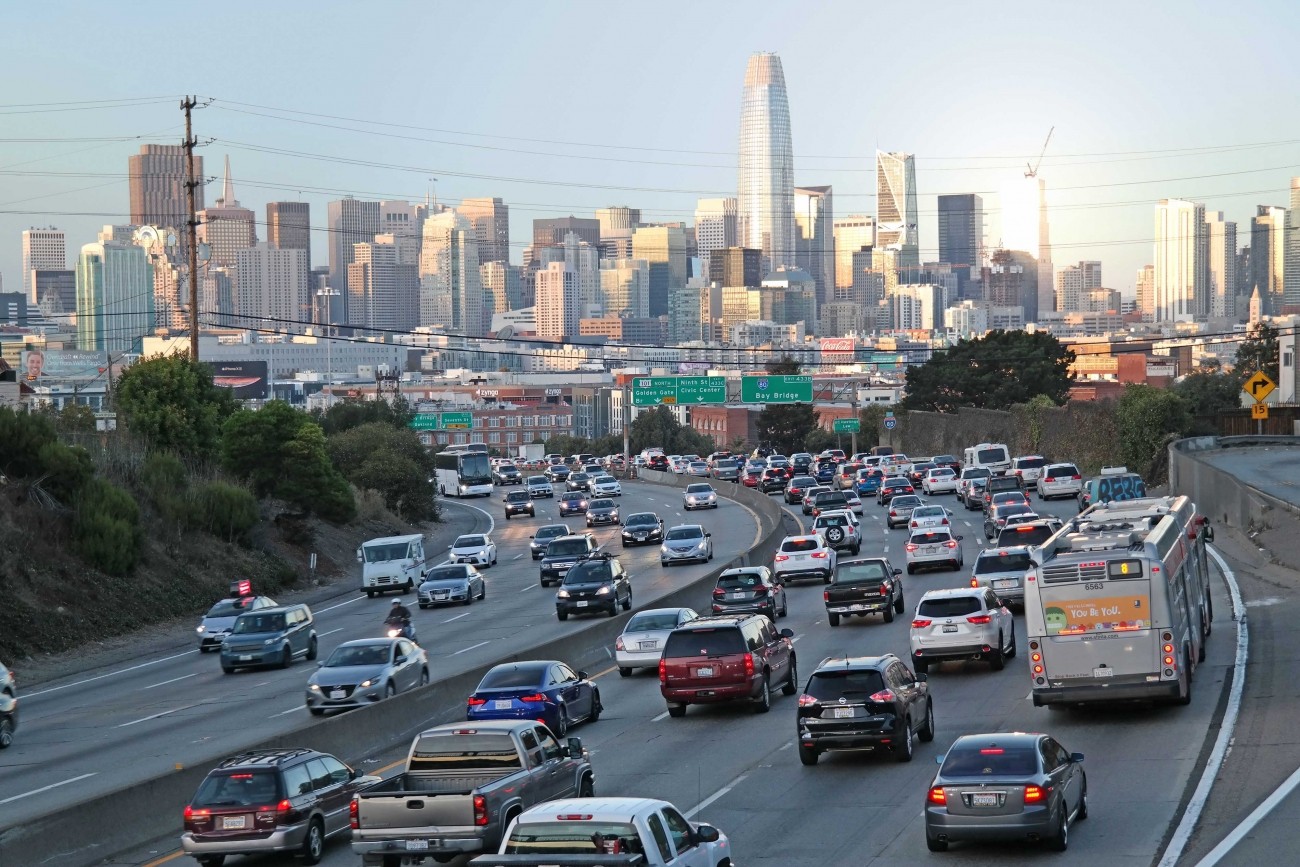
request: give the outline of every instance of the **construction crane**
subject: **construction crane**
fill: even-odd
[[[1039,167],[1054,131],[1054,126],[1050,128],[1038,158],[1032,167],[1026,164],[1028,171],[1023,175],[1027,178],[1035,178]]]

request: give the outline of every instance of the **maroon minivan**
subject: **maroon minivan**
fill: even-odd
[[[771,689],[779,683],[784,695],[794,695],[798,690],[796,658],[792,642],[793,632],[789,629],[778,630],[765,615],[749,614],[699,618],[676,629],[667,638],[659,666],[661,692],[667,703],[670,717],[685,716],[687,705],[749,700],[758,714],[771,708]]]

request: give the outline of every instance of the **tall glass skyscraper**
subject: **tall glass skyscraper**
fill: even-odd
[[[762,52],[751,55],[747,66],[743,91],[739,141],[738,202],[740,246],[761,249],[771,269],[795,262],[795,239],[793,161],[789,108],[781,60],[775,53]]]
[[[914,158],[912,154],[877,151],[877,246],[899,250],[899,266],[919,266],[918,214]]]

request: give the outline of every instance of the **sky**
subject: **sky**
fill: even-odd
[[[1038,174],[1047,181],[1055,264],[1101,259],[1105,285],[1131,294],[1136,270],[1151,260],[1154,202],[1188,197],[1238,222],[1239,243],[1246,243],[1256,204],[1287,205],[1290,178],[1300,174],[1299,2],[881,3],[663,0],[655,3],[564,2],[232,1],[142,9],[68,0],[53,4],[7,4],[0,18],[0,270],[6,292],[21,289],[21,230],[52,225],[67,231],[70,257],[105,224],[128,220],[127,158],[143,143],[179,143],[183,132],[180,98],[193,93],[208,105],[194,114],[211,202],[219,195],[222,160],[229,155],[238,200],[264,217],[267,200],[308,200],[314,225],[324,228],[326,202],[343,196],[458,202],[462,197],[501,196],[511,208],[512,258],[518,263],[536,217],[577,215],[612,204],[641,207],[644,220],[691,220],[697,198],[735,194],[740,99],[746,60],[752,51],[777,51],[783,62],[791,111],[796,185],[832,185],[836,216],[875,212],[874,151],[915,153],[923,260],[937,255],[936,194],[975,192],[985,196],[988,246],[997,246],[1002,228],[997,191],[1023,175],[1055,128]],[[313,235],[313,264],[326,265],[327,235]]]

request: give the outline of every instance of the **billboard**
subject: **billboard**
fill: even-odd
[[[821,358],[822,364],[852,364],[854,359],[853,337],[822,337],[821,342]]]
[[[57,380],[92,380],[103,374],[107,366],[107,354],[102,352],[67,350],[26,350],[21,353],[21,362],[18,378],[29,383],[46,382]]]
[[[231,389],[235,398],[239,400],[258,399],[266,399],[268,395],[268,366],[266,361],[241,361],[235,362],[211,361],[206,363],[212,372],[215,385]]]

